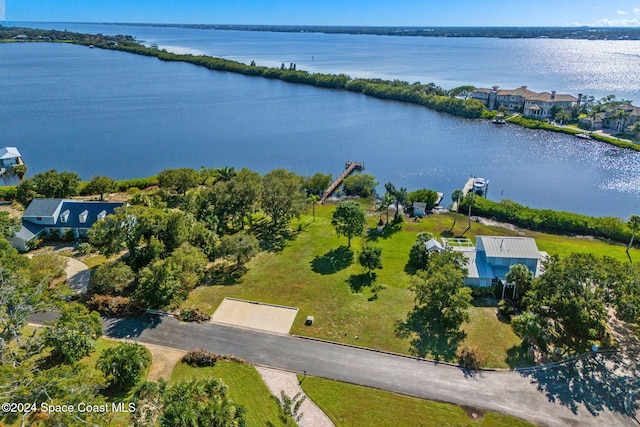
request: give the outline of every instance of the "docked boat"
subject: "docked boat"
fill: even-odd
[[[577,134],[575,135],[577,138],[589,140],[592,139],[590,135],[587,133],[580,133],[582,134]]]
[[[473,184],[473,190],[476,191],[483,191],[486,185],[486,180],[483,178],[475,178]]]
[[[506,124],[506,119],[505,121],[504,117],[497,117],[493,119],[493,124],[498,125],[502,125]]]

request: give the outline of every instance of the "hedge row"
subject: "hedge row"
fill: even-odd
[[[478,196],[475,200],[473,207],[474,214],[485,217],[493,218],[497,220],[510,223],[530,230],[545,231],[560,234],[567,234],[586,235],[608,239],[626,244],[631,239],[631,230],[624,221],[616,217],[593,217],[569,212],[530,208],[516,203],[510,200],[503,200],[498,203]],[[461,205],[468,206],[464,200]]]

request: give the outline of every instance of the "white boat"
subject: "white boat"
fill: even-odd
[[[475,178],[473,183],[473,187],[474,191],[483,190],[486,184],[486,182],[484,178]]]
[[[576,134],[577,139],[578,138],[590,140],[591,138],[591,136],[587,133],[583,133],[579,134]]]

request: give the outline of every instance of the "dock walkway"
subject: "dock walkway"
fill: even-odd
[[[341,175],[335,180],[323,194],[319,202],[320,204],[324,203],[329,196],[339,187],[343,180],[355,170],[364,170],[364,164],[355,162],[345,162],[345,169]]]

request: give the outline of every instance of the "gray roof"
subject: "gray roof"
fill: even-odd
[[[53,216],[55,212],[58,207],[65,199],[38,198],[33,199],[29,206],[24,213],[22,217],[49,217]]]
[[[485,251],[487,257],[521,258],[526,259],[538,259],[541,255],[533,238],[523,237],[480,236],[477,236],[478,246],[482,245]]]
[[[2,147],[4,148],[0,148],[0,159],[9,159],[21,157],[21,155],[17,149],[16,147]]]

